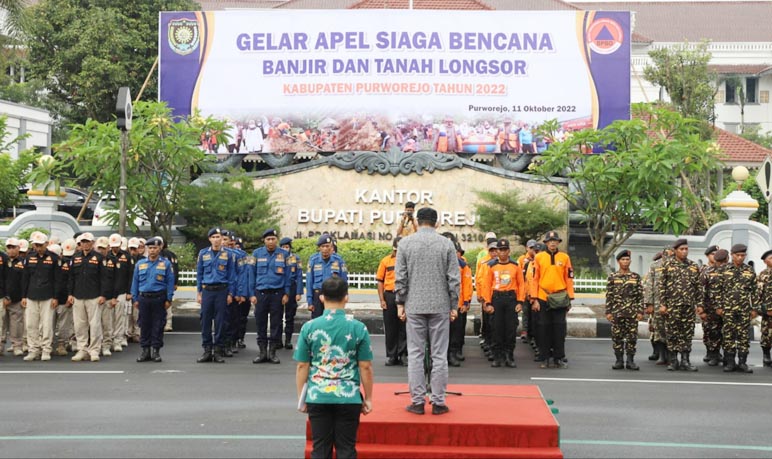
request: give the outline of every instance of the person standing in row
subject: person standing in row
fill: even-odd
[[[376,275],[377,287],[383,319],[386,351],[386,366],[393,366],[407,364],[402,359],[407,353],[406,332],[405,323],[400,320],[397,313],[395,286],[396,275],[395,270],[398,245],[402,238],[397,236],[392,243],[392,253],[382,258],[379,264]]]
[[[236,289],[234,299],[228,306],[227,322],[228,322],[223,353],[225,357],[230,357],[239,352],[238,344],[239,332],[239,311],[242,303],[246,302],[254,294],[250,290],[249,283],[250,275],[246,270],[247,266],[245,264],[247,257],[247,253],[236,246],[236,236],[233,231],[223,230],[222,234],[223,242],[223,248],[234,255],[236,262]]]
[[[237,287],[236,283],[236,257],[222,246],[222,230],[218,227],[209,230],[208,235],[210,246],[200,251],[197,258],[197,299],[201,307],[202,344],[204,352],[197,362],[202,363],[208,362],[225,363],[224,356],[225,334],[227,330],[227,307],[233,301]],[[214,320],[214,341],[212,335]]]
[[[58,304],[58,294],[62,286],[60,282],[60,266],[61,262],[58,256],[47,249],[47,236],[38,230],[31,234],[34,251],[26,258],[23,280],[23,291],[22,306],[25,310],[25,321],[27,329],[28,355],[24,357],[25,361],[41,360],[46,361],[51,360],[53,337],[53,316]]]
[[[533,288],[531,292],[531,304],[534,311],[539,311],[539,355],[541,368],[548,368],[550,355],[556,368],[566,368],[565,355],[565,341],[567,329],[566,317],[574,297],[573,279],[574,275],[570,257],[567,253],[559,251],[559,244],[562,240],[556,231],[549,231],[543,239],[547,249],[537,254],[534,260]]]
[[[179,264],[177,255],[169,249],[167,242],[163,240],[163,247],[159,255],[170,261],[175,281],[174,289],[176,291],[179,285]],[[173,310],[170,306],[167,310],[167,317],[164,331],[168,332],[173,331]]]
[[[245,339],[248,322],[249,313],[252,306],[250,299],[253,293],[248,291],[250,287],[254,282],[256,260],[251,254],[247,254],[243,260],[243,273],[246,277],[241,280],[246,283],[244,290],[246,295],[245,300],[239,304],[237,321],[238,320],[236,345],[236,349],[242,349],[246,348]],[[244,250],[243,240],[239,237],[236,243],[240,250]]]
[[[25,264],[20,252],[20,241],[16,238],[11,237],[6,240],[7,259],[4,282],[5,288],[5,294],[3,298],[3,326],[0,330],[0,333],[4,333],[7,329],[9,339],[12,347],[14,356],[22,356],[24,353],[23,349],[24,327],[24,309],[22,308],[21,301],[23,295],[22,288],[22,281]]]
[[[111,257],[109,257],[109,239],[106,237],[98,237],[95,243],[95,250],[102,255],[106,272],[108,277],[109,286],[106,292],[106,299],[103,305],[100,306],[102,319],[102,336],[103,334],[101,355],[106,356],[111,356],[113,340],[114,324],[114,313],[116,301],[116,294],[114,290],[115,265]]]
[[[62,249],[60,271],[60,280],[62,287],[59,291],[58,296],[59,303],[56,310],[55,327],[54,335],[56,342],[55,354],[59,356],[67,356],[68,352],[67,347],[73,342],[74,336],[74,328],[72,314],[72,305],[68,300],[68,296],[67,286],[69,282],[70,266],[71,259],[75,252],[75,243],[74,239],[67,239],[62,242],[61,249]]]
[[[725,372],[739,371],[745,373],[751,373],[754,371],[748,367],[747,362],[750,340],[749,332],[751,319],[756,317],[757,312],[753,302],[756,285],[756,277],[754,269],[744,262],[746,257],[747,247],[743,244],[734,244],[731,249],[731,262],[723,270],[723,286],[724,294],[722,303],[716,308],[716,313],[723,318],[723,324],[722,331],[724,352]]]
[[[630,370],[640,370],[634,359],[636,349],[638,333],[638,321],[643,320],[643,289],[641,279],[637,273],[630,271],[631,255],[630,250],[623,250],[617,254],[616,258],[619,265],[619,270],[609,275],[606,290],[606,303],[605,312],[607,320],[611,323],[612,345],[616,359],[612,369],[616,370],[626,368]],[[626,362],[622,362],[625,353],[627,357]]]
[[[289,253],[278,247],[278,235],[275,229],[267,229],[262,236],[264,246],[257,249],[252,253],[256,261],[255,283],[252,289],[251,303],[255,305],[255,315],[257,327],[257,343],[259,350],[259,354],[252,362],[256,364],[268,362],[276,364],[281,363],[275,352],[281,342],[283,308],[289,300],[291,282],[290,271],[287,265]],[[268,332],[269,316],[270,318],[270,336]]]
[[[465,360],[463,350],[467,320],[467,314],[471,304],[473,288],[473,278],[471,269],[466,260],[463,256],[464,252],[460,244],[456,241],[454,241],[456,252],[458,258],[461,281],[461,286],[458,307],[458,318],[450,323],[450,331],[448,361],[449,366],[457,367],[461,366],[461,362]]]
[[[526,242],[526,252],[518,258],[517,263],[523,271],[524,279],[528,285],[528,282],[526,278],[530,263],[534,260],[537,250],[538,242],[532,238]],[[527,341],[532,335],[530,331],[531,318],[530,297],[530,289],[526,286],[526,300],[523,306],[521,336],[522,341]]]
[[[721,249],[717,249],[708,256],[711,265],[701,271],[700,277],[703,289],[704,300],[698,306],[696,311],[702,322],[703,332],[703,339],[707,352],[707,362],[709,366],[717,366],[722,359],[721,353],[722,341],[722,317],[717,314],[716,310],[722,303],[725,292],[723,286],[723,273],[728,257],[728,251]]]
[[[761,256],[761,260],[765,263],[765,269],[761,272],[757,278],[756,298],[754,300],[761,315],[761,336],[759,340],[763,355],[763,367],[772,367],[772,358],[769,351],[772,347],[772,311],[772,250],[768,250]]]
[[[129,253],[121,249],[122,239],[120,234],[115,233],[109,236],[108,242],[110,250],[107,256],[114,267],[114,295],[112,311],[113,315],[113,324],[112,347],[112,352],[122,352],[124,346],[127,346],[127,337],[128,316],[131,312],[132,305],[131,286],[134,265],[132,261]]]
[[[140,259],[135,267],[131,284],[131,297],[134,301],[132,306],[139,310],[141,336],[140,343],[142,350],[141,355],[137,358],[137,362],[143,362],[148,361],[161,362],[160,350],[163,346],[163,335],[166,322],[166,312],[170,308],[173,299],[175,283],[174,274],[171,261],[160,255],[163,244],[161,237],[152,237],[145,242],[148,250],[148,257]]]
[[[294,332],[294,324],[298,303],[302,297],[303,291],[303,272],[302,263],[300,257],[292,251],[292,238],[285,237],[279,243],[280,247],[289,253],[287,264],[291,280],[289,297],[288,301],[284,306],[284,332],[285,340],[283,346],[280,342],[278,346],[289,350],[293,350],[292,339]]]
[[[481,345],[483,351],[489,361],[494,361],[492,348],[493,338],[493,331],[492,316],[489,314],[482,314],[481,321],[481,336],[482,334]],[[482,251],[478,254],[478,258],[475,273],[480,273],[483,268],[484,264],[497,257],[497,240],[494,233],[486,233],[486,242],[487,252]],[[477,295],[477,299],[482,309],[490,299],[485,298],[481,293],[483,291],[482,286],[482,277],[478,275],[475,278],[475,284]]]
[[[322,282],[331,277],[340,277],[347,282],[348,280],[347,267],[345,261],[336,253],[334,253],[334,242],[332,238],[329,234],[323,234],[317,241],[317,245],[319,252],[311,256],[308,262],[308,269],[306,277],[306,293],[308,306],[313,318],[321,316],[324,310],[324,306],[323,302],[320,298]]]
[[[643,277],[644,300],[644,304],[646,308],[646,313],[649,314],[649,328],[653,352],[648,359],[651,361],[657,361],[656,365],[669,365],[669,360],[667,346],[667,331],[665,325],[665,316],[661,314],[659,306],[661,303],[658,281],[664,270],[663,263],[672,256],[672,248],[666,247],[663,251],[656,254],[647,274]]]
[[[73,304],[73,318],[78,350],[71,360],[76,361],[99,361],[102,348],[102,308],[112,288],[110,279],[108,275],[106,262],[102,255],[93,250],[94,240],[93,234],[86,232],[79,236],[81,250],[75,253],[72,260],[68,288],[70,295],[68,301]]]
[[[128,315],[127,334],[127,341],[138,343],[141,333],[139,326],[139,310],[132,307]],[[139,247],[140,243],[139,239],[134,237],[127,240],[127,244],[128,252],[133,266],[136,266],[136,262],[145,256],[139,252]]]
[[[662,275],[658,278],[658,288],[660,292],[660,313],[665,316],[668,341],[669,362],[668,370],[698,371],[696,367],[691,364],[690,357],[695,321],[696,307],[703,299],[699,277],[699,267],[687,257],[689,250],[687,240],[681,237],[672,246],[675,255],[664,263]],[[677,354],[681,352],[681,360],[679,365]]]

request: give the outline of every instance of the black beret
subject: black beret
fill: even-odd
[[[679,238],[673,243],[672,248],[672,249],[676,249],[681,246],[684,245],[688,245],[688,243],[687,239],[683,238]]]
[[[626,249],[624,250],[623,250],[616,255],[616,259],[618,262],[621,258],[626,257],[631,257],[631,251]]]
[[[743,253],[747,252],[747,246],[743,244],[736,244],[731,247],[731,253]]]
[[[273,236],[274,237],[278,237],[278,233],[277,232],[275,229],[271,228],[272,229],[268,229],[263,232],[262,236],[263,240],[264,238]]]
[[[772,249],[770,249],[762,254],[761,259],[763,261],[770,255],[772,255]]]
[[[291,246],[292,244],[293,239],[289,237],[285,237],[281,239],[279,243],[280,246],[289,245]]]
[[[211,228],[208,233],[208,237],[210,237],[216,234],[222,234],[222,230],[219,228]]]
[[[718,262],[723,262],[728,260],[729,253],[724,249],[720,249],[715,253],[714,258],[714,260]]]
[[[558,242],[562,242],[562,240],[559,235],[556,231],[549,231],[545,236],[543,240],[544,243],[548,242],[552,240],[557,240]]]
[[[715,252],[721,248],[717,245],[712,245],[708,247],[707,248],[704,253],[707,256]]]
[[[333,243],[332,237],[328,234],[322,234],[317,241],[317,246],[321,246],[321,245],[329,243]]]

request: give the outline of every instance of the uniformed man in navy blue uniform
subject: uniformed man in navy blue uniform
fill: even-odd
[[[207,233],[211,246],[200,251],[197,260],[197,279],[198,301],[201,305],[202,341],[204,352],[197,362],[201,363],[210,362],[224,363],[223,348],[225,343],[227,324],[227,307],[234,299],[236,288],[236,257],[222,246],[222,232],[220,228],[213,228]],[[212,323],[213,319],[215,333],[213,342],[212,335]]]
[[[334,242],[332,238],[329,234],[323,234],[317,241],[318,252],[310,257],[308,264],[308,269],[306,279],[306,291],[307,301],[313,318],[320,317],[324,310],[324,305],[320,299],[321,291],[321,285],[327,278],[335,276],[347,281],[347,268],[345,263],[342,258],[338,254],[334,253]]]
[[[174,295],[175,277],[171,260],[159,255],[164,244],[160,237],[152,237],[146,241],[148,256],[139,260],[134,269],[131,287],[131,293],[134,300],[133,307],[139,309],[140,327],[141,332],[140,343],[142,350],[141,355],[137,358],[137,362],[143,362],[148,361],[161,362],[160,349],[163,345],[163,336],[167,311],[170,307]],[[150,350],[152,346],[152,355]]]
[[[249,290],[254,283],[255,269],[255,258],[250,254],[245,251],[246,255],[243,260],[243,271],[241,279],[243,286],[244,293],[241,294],[245,297],[244,301],[239,304],[238,315],[236,349],[242,349],[247,348],[244,341],[248,322],[248,317],[252,304],[248,299],[254,294]],[[243,239],[239,237],[235,242],[238,249],[244,251],[244,246]]]
[[[278,247],[278,240],[277,233],[273,228],[264,232],[262,236],[264,245],[253,252],[255,260],[254,293],[250,300],[255,306],[255,313],[257,328],[257,342],[260,354],[254,359],[252,363],[261,363],[268,362],[276,364],[281,363],[275,353],[281,341],[283,307],[289,299],[291,280],[287,263],[289,256],[288,252]],[[270,338],[267,334],[268,320],[270,314]]]
[[[223,352],[225,357],[233,357],[234,353],[238,353],[238,349],[237,345],[238,337],[239,308],[241,303],[246,302],[251,293],[247,288],[244,262],[247,255],[244,251],[236,247],[235,241],[236,236],[232,231],[222,230],[223,243],[223,247],[234,255],[236,260],[236,290],[234,293],[234,301],[228,305],[228,323],[225,340],[225,344]]]
[[[288,266],[291,282],[289,299],[284,308],[284,331],[285,341],[283,347],[291,350],[293,347],[291,339],[294,332],[294,321],[298,305],[303,293],[303,273],[301,260],[298,255],[292,252],[292,238],[283,237],[278,245],[289,253]]]

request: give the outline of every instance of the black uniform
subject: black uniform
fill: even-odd
[[[68,289],[75,298],[80,299],[93,299],[101,296],[105,298],[112,298],[113,283],[112,276],[112,270],[108,270],[107,264],[102,255],[93,250],[88,255],[84,255],[82,251],[76,252],[72,258],[70,274],[68,281]]]
[[[22,297],[32,300],[45,300],[58,299],[59,293],[63,287],[60,283],[60,261],[59,256],[47,250],[41,257],[36,251],[31,252],[26,259],[26,268],[23,273],[22,288]]]

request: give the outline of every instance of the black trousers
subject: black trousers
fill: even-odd
[[[493,326],[492,315],[484,312],[480,315],[482,316],[481,325],[481,333],[483,339],[488,346],[492,345],[493,335]]]
[[[494,292],[492,296],[492,303],[494,310],[493,316],[492,316],[494,333],[493,340],[493,351],[499,353],[510,352],[514,350],[516,342],[516,331],[518,323],[518,317],[516,311],[516,307],[517,299],[514,291],[508,291],[506,292]]]
[[[240,317],[239,315],[240,303],[236,303],[235,298],[228,307],[227,305],[228,315],[227,319],[228,321],[226,336],[226,345],[230,345],[235,344],[239,337],[239,331]]]
[[[282,322],[283,307],[281,301],[284,294],[283,291],[275,291],[270,293],[256,292],[257,300],[255,310],[255,314],[257,329],[257,346],[269,344],[281,344]],[[270,315],[270,331],[268,330],[269,322]]]
[[[538,341],[541,312],[539,311],[533,311],[532,306],[528,301],[528,316],[529,314],[527,330],[528,328],[528,338],[534,338],[538,344]]]
[[[312,319],[322,316],[324,311],[324,305],[320,298],[320,290],[314,290],[312,298],[312,305],[314,309],[311,314]]]
[[[449,350],[451,352],[461,353],[463,349],[467,319],[467,313],[460,313],[459,311],[457,318],[450,323]]]
[[[284,307],[284,336],[286,337],[285,341],[290,342],[294,331],[294,322],[298,306],[296,299],[296,290],[297,286],[295,282],[293,282],[290,289],[291,293],[290,293],[288,301]]]
[[[140,295],[138,299],[139,305],[140,346],[142,347],[151,347],[159,349],[163,347],[163,343],[164,327],[166,322],[167,312],[164,306],[166,300],[166,296],[150,298]]]
[[[357,458],[357,453],[355,448],[362,404],[317,404],[307,403],[307,410],[311,428],[313,447],[311,454],[311,459],[327,459],[332,457],[333,445],[338,459]]]
[[[238,308],[238,325],[237,340],[244,341],[246,333],[248,324],[248,318],[251,307],[252,306],[248,298],[245,302],[239,303]]]
[[[395,292],[391,291],[384,291],[384,297],[388,309],[382,310],[384,327],[385,339],[386,355],[388,359],[397,359],[407,354],[406,329],[406,324],[399,319],[397,311],[396,296]]]
[[[565,357],[565,343],[567,328],[566,316],[568,311],[568,308],[558,309],[549,309],[547,301],[539,300],[540,307],[539,334],[538,338],[540,355],[542,360],[547,360],[550,355],[550,350],[552,350],[552,358],[558,360]]]

